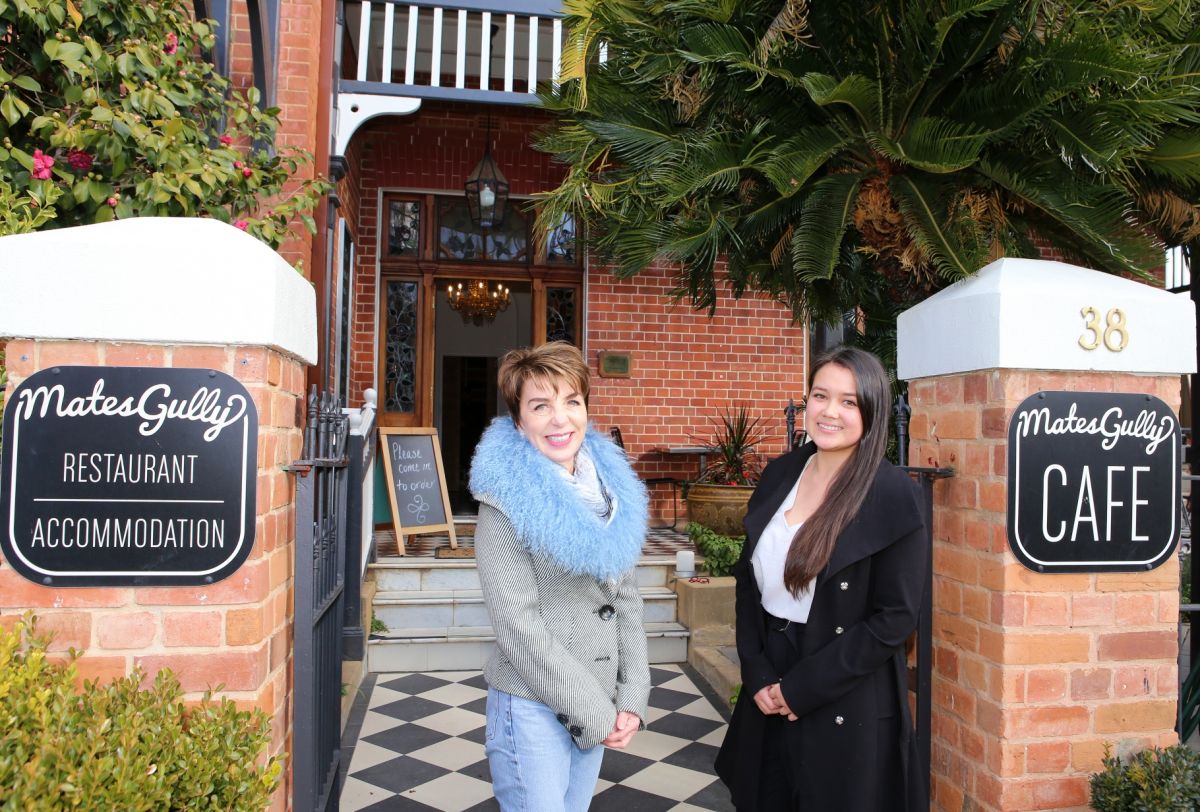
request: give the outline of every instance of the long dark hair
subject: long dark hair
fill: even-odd
[[[789,548],[784,569],[784,585],[796,597],[808,582],[817,577],[829,563],[839,535],[858,513],[885,453],[888,435],[888,406],[890,399],[890,382],[881,362],[874,354],[855,347],[840,345],[824,353],[815,360],[809,375],[809,390],[818,371],[827,364],[834,364],[851,372],[855,378],[857,403],[863,426],[863,434],[852,455],[841,468],[829,486],[824,500],[796,533]]]

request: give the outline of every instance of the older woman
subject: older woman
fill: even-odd
[[[555,812],[587,809],[599,774],[604,746],[623,749],[643,724],[650,688],[646,641],[642,625],[642,605],[634,571],[644,539],[647,519],[647,494],[619,448],[588,427],[589,371],[578,350],[563,341],[508,353],[501,364],[498,383],[511,416],[497,418],[481,438],[472,463],[470,487],[480,506],[474,545],[483,594],[497,638],[496,650],[484,669],[488,684],[486,746],[495,795],[503,810]]]

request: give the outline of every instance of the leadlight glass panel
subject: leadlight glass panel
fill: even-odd
[[[575,265],[577,256],[576,230],[574,217],[569,214],[565,214],[559,224],[548,233],[546,259],[548,263]]]
[[[387,249],[388,256],[419,258],[419,242],[421,205],[419,201],[393,200],[389,202]]]
[[[415,413],[418,282],[412,281],[392,280],[387,282],[387,308],[385,378],[385,412]]]
[[[565,288],[547,287],[547,314],[546,333],[548,341],[560,340],[575,343],[577,319],[577,292],[575,288]]]
[[[471,220],[465,199],[439,200],[438,213],[438,258],[465,261],[520,262],[525,261],[528,249],[528,231],[525,217],[514,205],[508,206],[502,223],[484,233]]]

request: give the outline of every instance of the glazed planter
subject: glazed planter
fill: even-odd
[[[688,487],[687,510],[689,520],[705,526],[719,534],[729,536],[740,536],[745,534],[743,523],[748,501],[754,490],[754,486],[730,485],[722,485],[706,483],[693,483]]]

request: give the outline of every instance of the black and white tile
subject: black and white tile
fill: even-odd
[[[408,810],[440,810],[447,812],[500,809],[491,793],[490,776],[484,751],[486,684],[480,671],[378,674],[362,688],[366,693],[347,732],[348,765],[341,798],[342,812]],[[607,751],[591,808],[595,812],[645,812],[695,810],[732,810],[727,791],[713,773],[712,763],[725,731],[725,720],[685,665],[653,665],[648,728],[635,735],[628,749]]]

